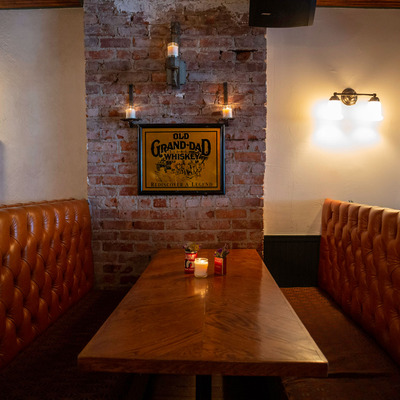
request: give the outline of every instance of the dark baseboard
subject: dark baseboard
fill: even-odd
[[[317,286],[319,254],[320,235],[266,235],[264,238],[264,262],[274,278],[280,287],[309,286]]]

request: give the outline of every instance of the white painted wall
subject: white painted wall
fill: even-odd
[[[87,175],[85,101],[83,9],[47,9],[45,10],[0,10],[0,203],[10,204],[16,202],[48,200],[73,197],[82,198],[87,197],[86,180]]]
[[[400,208],[400,14],[400,10],[382,10],[317,8],[314,25],[310,27],[267,29],[267,163],[265,181],[265,234],[319,234],[321,206],[325,197],[395,208]],[[334,124],[337,131],[333,136],[330,132],[330,124],[316,114],[334,91],[340,91],[350,86],[359,92],[376,92],[381,100],[385,119],[381,123],[367,124],[345,120]],[[367,101],[369,97],[360,97],[357,106]],[[362,126],[368,130],[359,135],[356,131]],[[351,111],[347,106],[346,113]]]

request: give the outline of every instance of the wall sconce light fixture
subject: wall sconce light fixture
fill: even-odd
[[[136,121],[141,120],[138,118],[136,118],[136,111],[134,107],[133,98],[133,84],[129,84],[129,103],[127,109],[126,107],[125,113],[126,117],[121,120],[126,121],[128,121],[131,128],[134,126]]]
[[[383,119],[381,106],[381,102],[375,93],[358,93],[351,88],[345,88],[341,93],[337,92],[334,92],[330,99],[328,106],[328,113],[330,119],[335,120],[339,120],[343,119],[340,100],[344,104],[348,106],[354,105],[357,101],[359,96],[371,96],[371,97],[367,105],[366,115],[365,118],[371,121],[379,121]]]
[[[167,73],[167,83],[173,87],[180,88],[180,84],[181,85],[185,84],[186,80],[186,63],[180,59],[180,24],[177,22],[171,22],[171,39],[167,47],[167,59],[166,63]]]
[[[224,99],[224,103],[222,111],[222,121],[227,125],[229,124],[229,120],[233,120],[232,109],[228,102],[228,86],[227,82],[224,82],[223,85]]]

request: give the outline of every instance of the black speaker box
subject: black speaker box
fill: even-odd
[[[316,0],[250,0],[249,19],[249,26],[268,27],[287,27],[308,26],[313,24],[316,5]]]

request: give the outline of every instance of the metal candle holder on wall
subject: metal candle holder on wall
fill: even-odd
[[[136,111],[134,107],[133,100],[133,84],[129,84],[129,106],[125,111],[126,114],[126,118],[122,119],[122,121],[127,121],[129,124],[130,128],[132,128],[136,125],[136,121],[140,121],[140,118],[136,118]]]
[[[222,111],[222,117],[219,121],[223,123],[227,126],[229,126],[229,121],[234,119],[232,115],[232,107],[229,105],[228,100],[228,86],[227,82],[224,82],[223,85],[224,101],[224,105]]]
[[[180,24],[177,22],[171,22],[171,40],[168,44],[167,49],[166,72],[167,72],[167,83],[173,87],[178,88],[182,85],[186,83],[186,63],[180,59]]]

